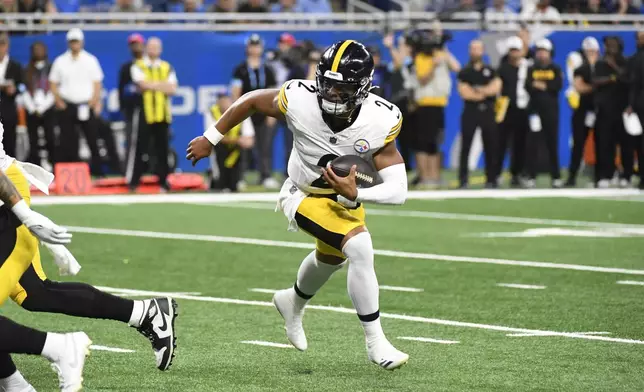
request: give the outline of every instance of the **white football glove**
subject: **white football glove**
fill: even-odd
[[[80,264],[66,247],[62,245],[43,243],[43,244],[49,251],[52,255],[55,263],[59,269],[59,274],[62,276],[72,276],[77,275],[81,268]]]
[[[55,224],[48,218],[30,209],[23,199],[13,206],[12,211],[18,218],[37,238],[43,242],[54,244],[66,244],[71,242],[72,234],[68,233],[66,229]]]

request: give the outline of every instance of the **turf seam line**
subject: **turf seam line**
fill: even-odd
[[[380,312],[380,317],[385,318],[423,323],[468,328],[488,330],[512,333],[525,333],[539,335],[548,334],[554,337],[561,337],[618,343],[635,344],[644,345],[644,341],[621,338],[615,338],[603,336],[586,335],[572,332],[561,332],[510,327],[504,326],[457,321],[389,313]],[[178,299],[252,306],[273,307],[274,305],[270,302],[229,298],[192,296],[176,296],[173,298]],[[96,286],[97,289],[115,294],[128,293],[138,293],[153,296],[166,296],[165,292],[148,291],[129,289],[124,289],[101,286]],[[306,305],[307,309],[321,310],[355,315],[356,313],[354,309],[333,306],[313,305]]]
[[[373,252],[379,256],[423,260],[458,262],[503,265],[540,268],[557,269],[633,275],[644,275],[644,270],[627,269],[619,268],[594,266],[533,261],[510,260],[504,259],[463,256],[457,256],[426,253],[405,252],[388,250],[377,250]],[[133,237],[214,242],[276,247],[294,248],[311,250],[315,248],[315,244],[311,243],[269,240],[239,237],[172,233],[132,230],[67,226],[68,230],[75,233],[110,235]]]

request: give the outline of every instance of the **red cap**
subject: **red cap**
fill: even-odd
[[[296,40],[294,36],[288,33],[283,33],[280,35],[279,42],[282,43],[286,43],[291,45],[295,45],[296,44]]]
[[[134,33],[129,36],[127,40],[128,44],[137,43],[144,43],[145,40],[144,39],[142,35],[137,33]]]

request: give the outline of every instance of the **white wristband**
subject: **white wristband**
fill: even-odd
[[[213,124],[205,131],[203,135],[213,146],[218,144],[224,137],[224,135],[216,128],[215,124]]]
[[[25,199],[21,200],[12,207],[12,211],[20,221],[24,223],[28,218],[31,215],[32,211],[25,201]]]

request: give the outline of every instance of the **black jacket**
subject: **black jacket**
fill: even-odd
[[[628,65],[628,76],[630,84],[629,97],[629,104],[633,109],[644,110],[644,48],[637,51],[629,60]]]
[[[19,92],[20,85],[23,83],[23,73],[21,65],[17,62],[9,58],[4,79],[13,81],[15,88],[13,95],[8,95],[5,91],[5,89],[0,89],[0,110],[3,117],[8,116],[13,116],[17,118],[16,98]]]
[[[563,85],[563,74],[561,69],[557,64],[553,63],[545,65],[536,63],[528,69],[528,74],[526,80],[526,89],[530,95],[530,105],[538,110],[546,108],[558,110],[559,93]],[[534,88],[533,82],[538,80],[546,83],[546,91]]]
[[[133,61],[129,61],[122,65],[119,72],[118,88],[119,106],[122,112],[129,117],[136,106],[141,106],[141,95],[137,88],[132,81],[131,72],[131,68],[133,64]]]

